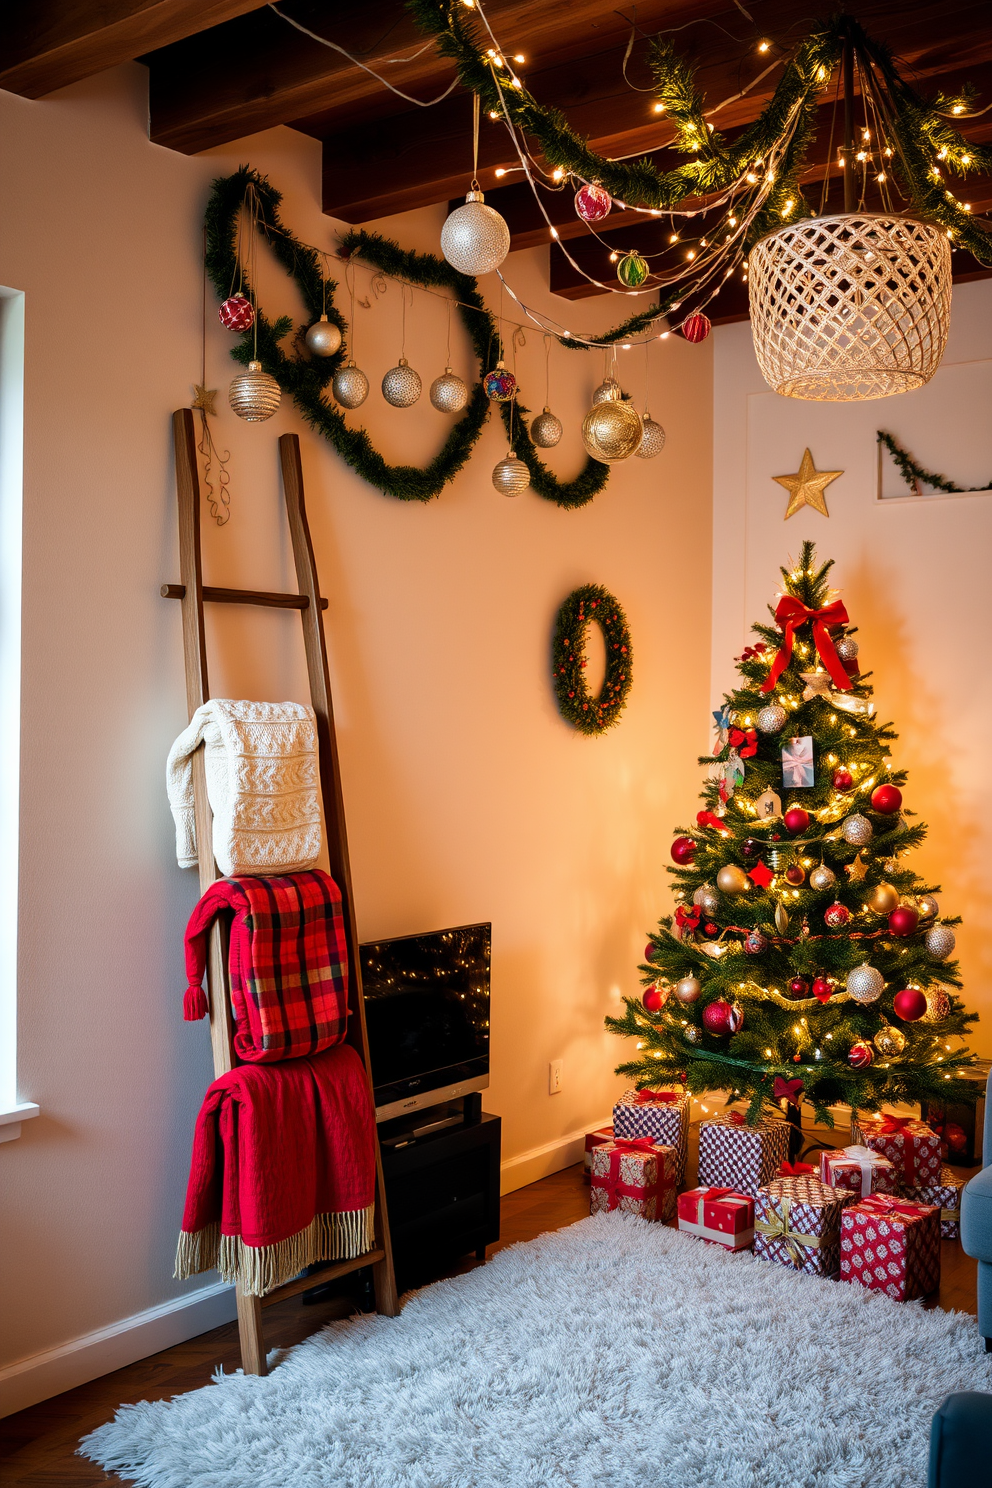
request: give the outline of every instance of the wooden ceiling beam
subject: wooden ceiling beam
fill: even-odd
[[[261,0],[101,0],[100,5],[83,0],[6,0],[0,23],[0,88],[30,98],[37,98],[106,69],[130,61],[153,48],[161,47],[256,9]]]

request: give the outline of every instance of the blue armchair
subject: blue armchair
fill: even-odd
[[[984,1168],[965,1185],[962,1197],[961,1228],[962,1246],[966,1253],[978,1261],[977,1290],[979,1330],[985,1340],[986,1352],[992,1352],[992,1075],[990,1075],[986,1093],[983,1157]]]

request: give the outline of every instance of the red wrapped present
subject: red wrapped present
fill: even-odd
[[[940,1206],[940,1233],[942,1238],[960,1238],[961,1196],[965,1181],[954,1173],[952,1169],[944,1166],[935,1181],[915,1187],[908,1191],[906,1197],[911,1201],[923,1205]]]
[[[882,1291],[897,1301],[908,1301],[927,1296],[938,1287],[940,1279],[940,1207],[912,1202],[877,1193],[845,1208],[841,1222],[840,1278],[870,1289]]]
[[[675,1147],[677,1155],[677,1180],[680,1185],[684,1181],[690,1109],[690,1098],[683,1088],[676,1090],[631,1090],[626,1092],[615,1105],[613,1113],[613,1128],[616,1136],[627,1138],[650,1137],[653,1141]]]
[[[936,1180],[939,1176],[941,1165],[941,1138],[922,1121],[885,1114],[877,1117],[863,1115],[852,1119],[852,1140],[886,1156],[896,1167],[900,1188],[904,1190]]]
[[[875,1192],[894,1194],[899,1191],[899,1173],[894,1164],[882,1154],[864,1146],[852,1145],[846,1148],[820,1151],[820,1180],[832,1186],[850,1190],[860,1197],[866,1197]]]
[[[837,1276],[840,1262],[840,1219],[845,1206],[856,1202],[854,1193],[824,1184],[816,1176],[804,1176],[776,1178],[758,1190],[755,1200],[755,1254],[808,1274],[828,1277]]]
[[[675,1178],[677,1155],[673,1147],[654,1143],[648,1138],[620,1139],[593,1148],[592,1155],[590,1214],[615,1210],[637,1214],[647,1220],[667,1220],[674,1214],[677,1187]]]
[[[788,1153],[789,1126],[776,1118],[763,1118],[750,1125],[739,1111],[731,1111],[700,1123],[699,1144],[698,1182],[700,1186],[727,1186],[744,1195],[755,1195],[760,1187],[775,1176]]]
[[[587,1184],[590,1180],[593,1148],[613,1140],[614,1134],[613,1126],[606,1126],[586,1134],[585,1138],[584,1159],[584,1180]]]
[[[677,1200],[678,1226],[680,1230],[720,1245],[731,1251],[750,1249],[754,1239],[754,1201],[751,1197],[735,1193],[732,1189],[717,1187],[698,1188],[679,1195]]]

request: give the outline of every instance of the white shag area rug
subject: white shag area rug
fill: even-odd
[[[733,1255],[660,1225],[614,1212],[500,1252],[484,1267],[411,1295],[397,1320],[366,1316],[335,1324],[283,1355],[268,1378],[226,1375],[202,1389],[161,1402],[122,1407],[114,1421],[82,1439],[82,1453],[145,1488],[841,1488],[921,1488],[926,1483],[930,1417],[946,1394],[963,1389],[992,1390],[992,1366],[972,1317],[898,1303],[850,1284],[808,1278],[747,1254]]]

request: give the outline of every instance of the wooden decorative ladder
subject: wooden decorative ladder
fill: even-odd
[[[279,438],[283,486],[298,583],[297,595],[202,586],[200,530],[200,494],[193,412],[188,407],[175,412],[173,422],[177,483],[181,583],[162,585],[161,596],[181,600],[187,705],[190,717],[209,697],[203,602],[242,604],[300,610],[312,706],[315,712],[319,751],[319,770],[330,872],[341,892],[349,958],[349,1014],[346,1038],[361,1057],[372,1086],[351,874],[322,615],[328,601],[321,599],[305,504],[299,438],[289,433]],[[238,1284],[237,1307],[242,1363],[245,1373],[267,1374],[261,1308],[367,1266],[372,1266],[377,1311],[391,1317],[399,1312],[392,1257],[381,1157],[376,1143],[374,1249],[356,1258],[327,1264],[311,1274],[291,1281],[260,1297],[245,1295]],[[207,985],[215,1079],[238,1063],[233,1046],[233,1026],[227,965],[227,926],[216,922],[210,936]],[[202,746],[193,758],[194,809],[201,893],[220,876],[212,851],[212,815],[207,796]]]

